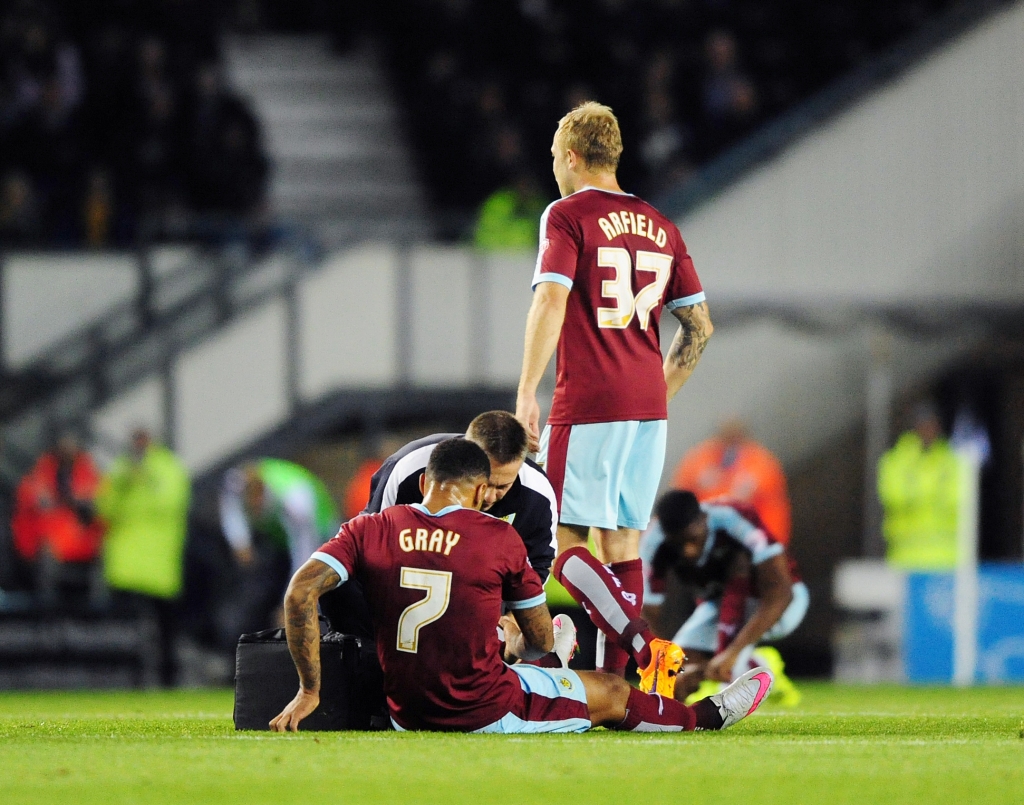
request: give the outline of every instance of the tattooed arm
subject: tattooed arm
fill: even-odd
[[[551,616],[546,603],[538,606],[520,610],[513,610],[511,622],[505,631],[507,651],[514,656],[526,660],[538,660],[552,650],[554,637]]]
[[[296,573],[289,585],[285,598],[285,626],[288,645],[299,676],[300,688],[295,697],[278,716],[270,722],[270,727],[274,732],[297,731],[299,723],[319,706],[319,694],[321,677],[319,620],[317,614],[317,603],[320,596],[336,587],[341,580],[337,572],[321,561],[310,559]]]
[[[692,374],[713,331],[706,301],[697,304],[671,310],[681,325],[672,343],[664,363],[664,372],[667,385],[667,397],[670,402]]]

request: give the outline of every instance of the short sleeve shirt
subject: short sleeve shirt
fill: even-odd
[[[695,565],[688,565],[681,560],[677,552],[665,543],[664,531],[656,521],[641,538],[640,555],[644,565],[645,588],[644,601],[652,605],[663,604],[667,572],[674,571],[683,582],[693,587],[703,600],[718,599],[725,586],[737,554],[746,553],[755,566],[785,553],[785,548],[766,531],[753,511],[738,504],[700,504],[708,519],[708,538],[703,551]],[[787,554],[787,562],[793,582],[799,580],[797,565]]]
[[[587,187],[550,205],[541,218],[539,255],[532,283],[557,282],[571,289],[557,349],[555,390],[549,424],[579,424],[610,421],[667,419],[666,386],[663,373],[659,331],[661,310],[694,305],[706,298],[678,228],[653,207],[635,196]]]
[[[452,506],[432,516],[421,504],[394,506],[379,514],[363,514],[343,525],[337,536],[312,555],[335,569],[344,581],[354,575],[361,581],[373,616],[378,656],[385,676],[385,691],[392,718],[404,729],[471,731],[495,722],[522,705],[522,691],[518,676],[502,661],[496,627],[504,605],[512,610],[537,606],[545,601],[542,583],[529,564],[523,543],[511,526],[484,513]]]

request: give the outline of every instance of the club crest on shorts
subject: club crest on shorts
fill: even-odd
[[[558,676],[558,681],[561,686],[567,690],[573,690],[573,685],[572,681],[567,678],[563,676]]]

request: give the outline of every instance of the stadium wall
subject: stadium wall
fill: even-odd
[[[747,174],[678,222],[707,287],[712,313],[753,302],[827,312],[849,304],[904,304],[921,308],[1024,299],[1024,138],[1024,4],[1019,3],[999,13]],[[837,327],[831,337],[805,334],[764,322],[718,332],[685,395],[674,405],[671,454],[709,433],[723,410],[744,413],[771,448],[791,462],[809,457],[814,449],[848,429],[864,409],[864,375],[870,359],[871,336],[856,327]],[[979,335],[951,316],[943,339],[893,336],[891,352],[898,393],[978,342]]]
[[[1019,227],[1024,205],[1024,50],[1024,4],[1018,2],[765,163],[679,222],[706,287],[718,330],[692,383],[673,405],[668,460],[673,462],[728,414],[739,414],[787,464],[803,460],[862,418],[871,342],[879,327],[865,320],[809,333],[771,319],[732,321],[731,309],[788,304],[829,315],[842,305],[902,302],[926,308],[937,302],[1024,299],[1024,250]],[[95,423],[109,431],[122,416],[169,426],[189,467],[201,472],[295,412],[295,406],[347,388],[513,388],[518,375],[533,255],[481,255],[464,248],[367,244],[330,256],[318,270],[300,279],[294,299],[278,298],[223,328],[212,340],[175,356],[171,373],[152,377],[96,414]],[[892,333],[892,368],[899,385],[911,386],[977,343],[980,335],[952,320],[939,338]],[[11,265],[5,269],[5,355],[28,353],[11,329],[27,309],[11,295]],[[676,328],[670,319],[663,330],[667,342]]]

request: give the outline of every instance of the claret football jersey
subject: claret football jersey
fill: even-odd
[[[565,319],[557,347],[556,386],[548,424],[578,424],[609,421],[667,419],[666,385],[663,374],[659,327],[661,311],[703,302],[704,292],[677,227],[650,205],[635,196],[587,187],[551,204],[541,217],[539,254],[532,285],[551,280],[570,288]]]
[[[496,627],[504,605],[513,610],[544,604],[545,594],[537,573],[530,567],[522,540],[509,524],[478,511],[452,506],[432,515],[422,504],[392,506],[379,514],[364,514],[346,523],[313,557],[331,566],[345,581],[352,575],[361,581],[372,613],[391,717],[404,729],[471,731],[495,722],[520,706],[523,699],[519,677],[502,661]]]

